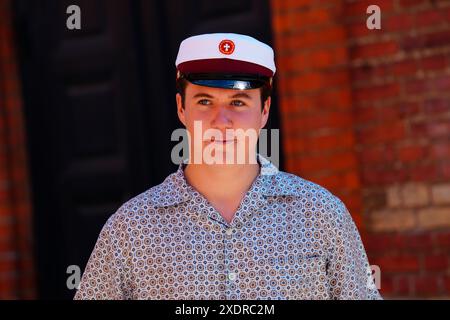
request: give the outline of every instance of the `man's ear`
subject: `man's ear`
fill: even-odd
[[[269,117],[269,113],[271,104],[271,97],[269,96],[264,103],[264,106],[262,111],[261,128],[262,130],[267,123]]]
[[[179,92],[178,94],[177,92],[176,96],[177,112],[179,120],[183,123],[184,126],[186,126],[185,115],[185,110],[183,107],[182,98]]]

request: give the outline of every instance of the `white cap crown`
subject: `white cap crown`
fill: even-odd
[[[222,59],[233,60],[227,62],[237,61],[236,65],[240,68],[247,65],[250,72],[261,73],[265,76],[271,77],[275,74],[276,70],[274,59],[274,51],[270,46],[249,36],[232,33],[214,33],[210,34],[206,34],[189,37],[181,42],[175,64],[179,71],[190,62],[195,62],[197,70],[202,61],[213,61],[220,62],[214,59]],[[252,64],[255,68],[251,68]],[[226,68],[229,68],[229,63]],[[243,62],[248,64],[241,64]]]

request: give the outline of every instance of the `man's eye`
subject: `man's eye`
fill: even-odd
[[[242,101],[238,100],[234,100],[230,103],[234,106],[243,106],[246,104]]]
[[[199,99],[198,104],[205,105],[210,105],[211,103],[211,101],[206,99],[201,99],[203,100],[200,100]]]

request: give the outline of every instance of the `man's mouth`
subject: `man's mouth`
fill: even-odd
[[[231,143],[236,141],[237,140],[233,138],[225,140],[220,139],[216,139],[213,137],[207,142],[221,143],[225,144],[226,143]]]

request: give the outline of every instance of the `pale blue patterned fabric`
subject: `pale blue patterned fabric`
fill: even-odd
[[[176,172],[168,176],[165,181],[130,200],[120,207],[109,219],[103,228],[85,270],[75,299],[382,299],[377,290],[369,280],[371,273],[366,254],[357,229],[348,211],[342,201],[320,186],[292,174],[280,171],[265,158],[257,155],[261,170],[243,199],[231,223],[227,223],[205,197],[188,184],[184,175],[185,164],[181,164]]]

